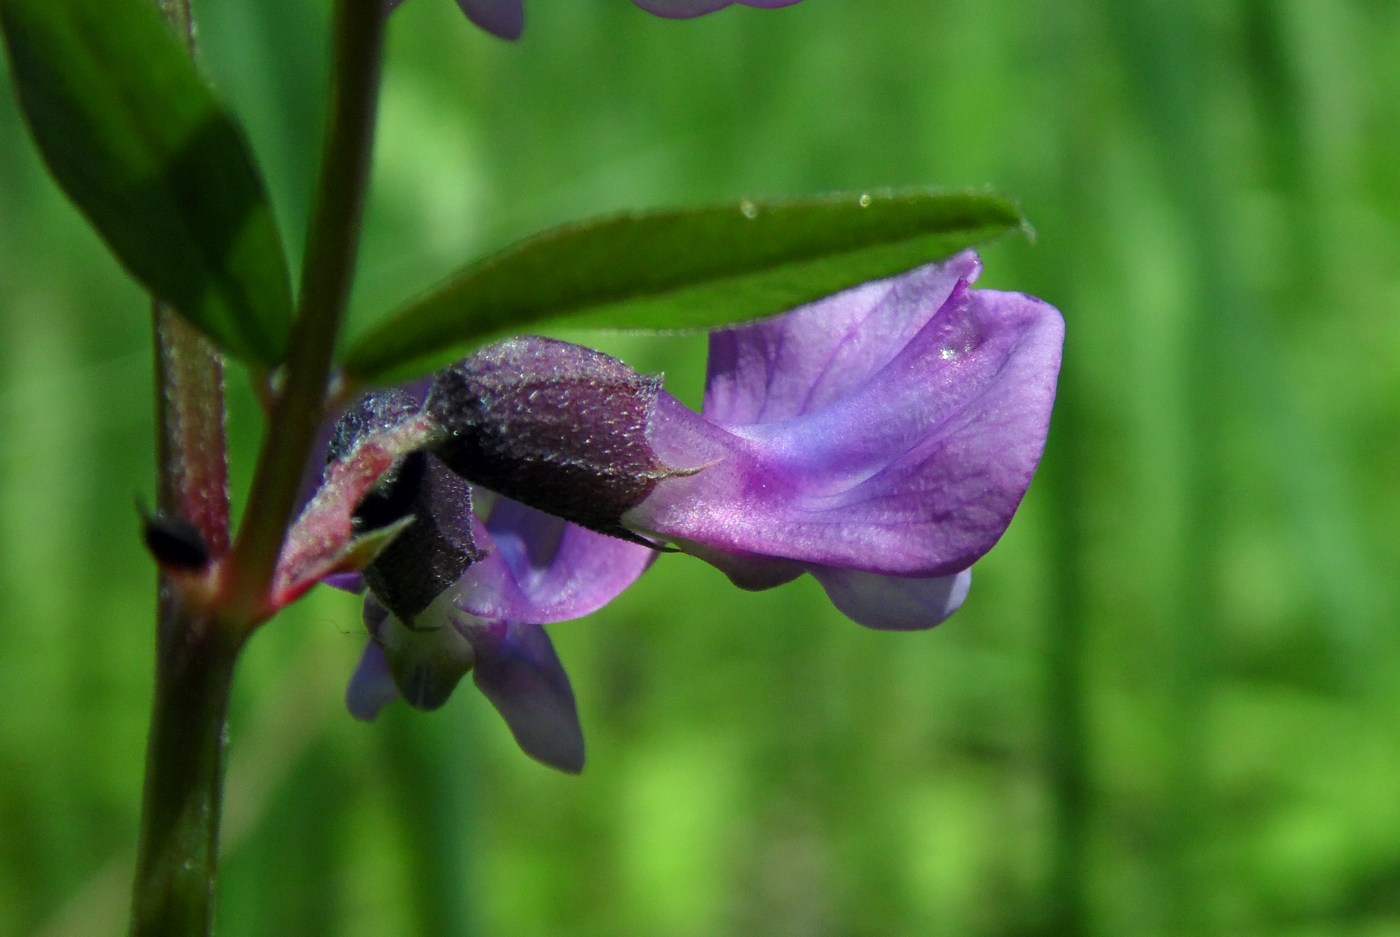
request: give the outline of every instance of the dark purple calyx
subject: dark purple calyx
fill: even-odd
[[[402,390],[396,388],[366,394],[343,413],[334,426],[327,450],[327,463],[343,461],[363,439],[388,432],[412,418],[422,406],[413,396]]]
[[[407,625],[464,574],[466,568],[486,555],[476,546],[472,532],[472,509],[470,485],[424,451],[411,451],[397,459],[356,506],[350,522],[356,536],[379,530],[411,517],[411,523],[394,537],[362,572],[367,586],[385,607]],[[346,458],[362,440],[389,433],[418,414],[420,404],[403,391],[393,390],[367,396],[338,421],[327,452],[332,460]]]
[[[407,624],[460,578],[471,564],[486,556],[476,545],[472,533],[471,486],[424,452],[415,452],[405,456],[373,492],[363,500],[352,518],[357,532],[370,532],[412,515],[413,521],[393,539],[362,572],[367,586],[390,611]]]
[[[596,531],[645,543],[620,525],[621,516],[648,496],[659,480],[677,473],[658,461],[647,439],[647,424],[662,383],[658,377],[642,375],[616,359],[590,349],[550,339],[531,337],[500,342],[437,374],[423,412],[442,432],[431,448],[454,472],[483,487]]]

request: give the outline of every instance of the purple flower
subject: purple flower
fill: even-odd
[[[928,628],[954,612],[968,592],[971,565],[1000,538],[1026,491],[1043,449],[1061,356],[1063,322],[1054,308],[1026,295],[970,289],[981,265],[970,251],[948,261],[844,292],[773,319],[713,334],[703,415],[694,412],[619,361],[581,347],[534,337],[493,345],[437,377],[421,416],[444,433],[431,447],[452,469],[477,483],[602,532],[667,542],[719,566],[739,586],[762,590],[811,572],[843,613],[866,626],[895,629]]]
[[[458,5],[466,16],[477,26],[501,38],[512,40],[519,38],[524,28],[524,0],[457,0]],[[736,2],[750,7],[775,8],[794,4],[800,0],[632,0],[636,5],[658,16],[669,18],[690,18],[719,10]],[[389,0],[391,9],[402,0]]]
[[[385,704],[400,697],[421,710],[440,707],[466,672],[501,713],[523,751],[542,762],[567,771],[580,771],[584,755],[582,734],[568,678],[541,624],[581,617],[606,604],[642,573],[655,554],[650,548],[594,532],[499,496],[474,492],[466,481],[420,447],[425,438],[416,395],[393,389],[367,397],[340,419],[328,444],[325,480],[296,523],[284,554],[278,594],[288,601],[318,579],[365,594],[364,618],[370,639],[347,692],[347,705],[357,718],[372,719]]]
[[[367,720],[396,697],[424,710],[441,706],[468,671],[529,755],[567,771],[583,767],[583,740],[570,683],[542,625],[586,615],[612,599],[642,573],[664,542],[709,561],[746,589],[770,588],[810,572],[844,613],[869,627],[896,629],[928,628],[956,610],[968,593],[971,565],[1001,537],[1024,494],[1043,450],[1060,362],[1064,323],[1054,308],[1022,294],[971,290],[981,263],[969,252],[886,281],[870,283],[769,320],[713,333],[703,412],[695,413],[623,362],[581,346],[532,336],[493,344],[435,376],[428,387],[370,394],[341,418],[328,438],[325,474],[288,537],[269,602],[279,608],[320,580],[367,592],[363,614],[370,639],[346,695],[352,713]]]
[[[574,773],[583,768],[584,739],[567,674],[541,624],[582,617],[607,603],[640,576],[655,554],[647,548],[595,533],[503,498],[497,498],[485,521],[472,516],[473,542],[480,555],[452,585],[413,616],[392,612],[376,589],[366,596],[365,619],[370,638],[347,692],[347,706],[356,717],[371,720],[386,703],[401,697],[417,708],[430,710],[442,705],[463,675],[472,670],[475,684],[503,716],[521,749],[541,762]]]

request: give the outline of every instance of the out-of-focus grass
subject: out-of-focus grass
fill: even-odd
[[[368,728],[345,717],[338,696],[361,643],[353,600],[316,594],[254,640],[236,687],[221,934],[432,934],[1383,934],[1400,932],[1400,756],[1397,613],[1400,434],[1400,8],[1336,0],[1091,4],[892,0],[879,4],[812,2],[779,12],[736,10],[686,24],[655,21],[621,0],[530,4],[527,38],[514,47],[474,33],[446,0],[413,0],[394,16],[377,178],[354,317],[358,325],[468,258],[549,223],[614,208],[879,185],[991,183],[1022,198],[1039,240],[989,247],[985,285],[1035,292],[1064,309],[1069,327],[1061,401],[1044,472],[956,618],[930,635],[869,634],[842,620],[809,582],[762,594],[737,593],[714,571],[672,555],[605,613],[551,629],[575,682],[591,752],[582,778],[559,777],[519,756],[491,709],[469,689],[431,717],[396,710]],[[85,934],[120,931],[138,798],[150,668],[151,572],[137,545],[132,494],[151,492],[148,340],[142,299],[46,181],[5,87],[0,121],[0,933]],[[295,252],[314,160],[325,4],[199,3],[206,69],[246,121]],[[704,366],[700,341],[609,336],[601,339],[695,401]],[[235,396],[236,484],[245,486],[258,417],[241,389]]]

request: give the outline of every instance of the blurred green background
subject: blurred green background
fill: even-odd
[[[530,0],[526,39],[512,46],[472,30],[449,0],[411,0],[393,18],[376,178],[355,315],[358,325],[470,257],[557,221],[618,208],[888,185],[993,185],[1022,199],[1039,239],[989,246],[983,285],[1032,291],[1063,309],[1069,327],[1060,399],[1042,473],[958,616],[930,634],[871,634],[840,618],[812,582],[746,595],[701,563],[669,555],[609,610],[551,630],[575,683],[591,758],[581,778],[560,776],[520,756],[492,709],[469,687],[430,717],[397,708],[367,727],[344,714],[340,694],[362,643],[355,600],[315,593],[252,641],[235,690],[219,934],[344,935],[1400,935],[1400,433],[1400,6],[1388,0],[1198,0],[1079,3],[1042,0],[814,0],[780,12],[737,9],[686,24],[651,19],[623,0]],[[148,711],[154,575],[138,544],[133,496],[153,497],[149,343],[145,302],[48,181],[24,134],[6,76],[0,107],[0,934],[85,935],[123,931]],[[241,116],[263,160],[288,242],[298,251],[319,128],[327,2],[197,1],[204,69]],[[598,340],[696,401],[704,368],[700,339],[608,336]],[[239,372],[232,373],[235,487],[246,487],[260,419]]]

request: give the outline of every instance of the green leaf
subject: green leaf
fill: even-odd
[[[343,363],[351,378],[375,382],[411,376],[458,357],[486,339],[561,326],[638,330],[690,330],[712,328],[774,314],[868,280],[889,276],[949,256],[963,248],[1027,226],[1015,204],[992,193],[918,191],[838,195],[624,214],[564,226],[539,234],[470,266],[377,325],[351,346]]]
[[[34,139],[57,182],[101,234],[122,264],[156,297],[169,303],[228,351],[252,362],[274,365],[284,354],[291,316],[289,279],[282,249],[262,185],[242,135],[207,88],[150,0],[0,0],[0,21],[20,102]]]

